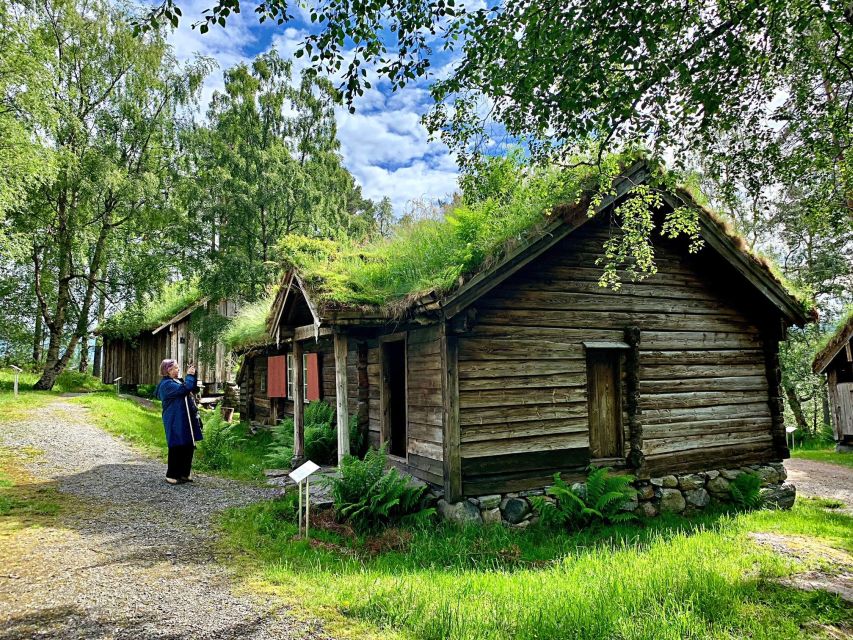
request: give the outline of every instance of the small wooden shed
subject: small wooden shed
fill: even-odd
[[[827,380],[831,419],[835,437],[839,449],[853,447],[853,314],[840,325],[827,344],[816,356],[813,362],[813,369],[816,374],[826,374]]]
[[[590,463],[631,471],[641,478],[777,462],[787,457],[778,354],[787,326],[808,322],[802,306],[771,273],[768,266],[748,253],[708,212],[697,207],[705,249],[691,254],[685,240],[654,239],[658,273],[642,282],[625,284],[619,292],[599,287],[595,260],[610,232],[607,212],[630,196],[630,189],[649,180],[649,168],[641,162],[628,169],[591,218],[585,206],[557,210],[548,225],[486,270],[476,274],[448,294],[428,294],[412,302],[403,312],[318,303],[296,270],[287,273],[268,317],[269,350],[257,352],[264,361],[267,397],[276,377],[294,381],[272,393],[284,393],[279,408],[295,420],[295,454],[302,455],[304,392],[305,368],[287,368],[285,354],[298,363],[306,353],[317,353],[322,396],[338,406],[339,455],[348,451],[348,415],[355,415],[373,445],[387,444],[391,463],[419,478],[443,487],[447,500],[536,489],[552,483],[554,472],[568,480],[581,479]],[[668,208],[693,200],[681,192],[663,195]]]
[[[201,340],[191,329],[190,322],[192,313],[203,306],[210,313],[214,312],[224,317],[234,317],[238,308],[233,300],[224,300],[212,304],[206,297],[186,307],[172,317],[156,326],[145,328],[131,338],[120,338],[104,336],[102,379],[105,383],[110,383],[121,375],[122,386],[153,385],[160,381],[159,364],[165,358],[176,359],[182,372],[187,363],[197,364],[199,382],[205,387],[205,393],[218,393],[223,391],[225,383],[234,381],[231,362],[227,349],[221,344],[215,345],[215,357],[212,363],[202,362],[199,357]]]

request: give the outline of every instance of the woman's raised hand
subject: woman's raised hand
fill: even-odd
[[[187,375],[195,375],[196,373],[196,369],[195,365],[189,365],[187,368]]]

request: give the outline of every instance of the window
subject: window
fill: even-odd
[[[308,357],[313,354],[303,353],[303,369],[302,373],[303,377],[303,401],[315,400],[319,397],[309,397],[309,367],[311,358]],[[295,380],[293,361],[293,353],[287,354],[287,369],[288,391],[288,397],[292,399],[296,397],[295,388],[294,390]]]

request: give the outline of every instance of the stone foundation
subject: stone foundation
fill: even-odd
[[[761,494],[766,508],[788,509],[793,506],[796,493],[794,486],[785,482],[787,475],[781,462],[733,469],[723,469],[679,475],[671,475],[633,482],[637,492],[636,498],[623,506],[623,510],[630,511],[641,517],[652,517],[662,513],[691,513],[702,509],[713,503],[724,503],[731,502],[729,483],[742,473],[750,472],[758,474],[762,479]],[[460,524],[481,524],[502,523],[513,528],[525,528],[537,520],[537,516],[528,498],[537,495],[546,495],[545,488],[529,491],[481,496],[450,504],[439,495],[435,495],[437,512],[444,518]],[[576,484],[572,487],[577,490],[583,487]]]

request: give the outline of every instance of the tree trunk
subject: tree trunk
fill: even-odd
[[[79,337],[80,347],[80,360],[78,369],[80,373],[86,373],[88,370],[88,350],[89,352],[88,334],[84,334]]]
[[[92,373],[95,378],[101,378],[101,370],[102,350],[103,340],[102,336],[98,335],[96,337],[93,361],[93,369]],[[101,289],[98,300],[97,319],[98,326],[102,325],[104,321],[106,302],[105,290]]]
[[[795,390],[792,385],[783,383],[784,388],[798,427],[803,433],[808,433],[808,424],[804,415],[801,404]]]
[[[44,327],[42,315],[40,310],[36,310],[35,325],[33,343],[33,356],[32,356],[34,365],[38,365],[41,361],[42,357],[44,333]]]

